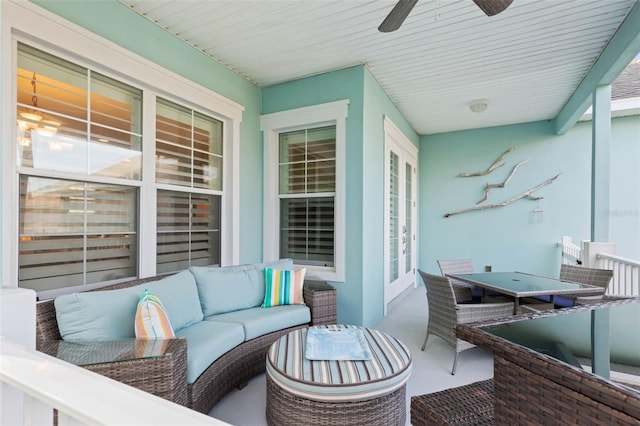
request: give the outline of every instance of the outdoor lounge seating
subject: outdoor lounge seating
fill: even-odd
[[[430,425],[552,424],[597,424],[638,425],[640,421],[640,392],[633,389],[575,367],[561,357],[548,355],[483,330],[485,325],[491,327],[491,322],[456,327],[456,335],[492,352],[494,356],[494,377],[490,379],[423,395],[411,397],[411,421],[413,426]],[[509,321],[492,322],[509,327],[520,321],[526,321],[532,318],[547,318],[559,314],[553,311],[538,313],[532,317],[525,316],[515,317]],[[590,308],[614,306],[618,301],[600,305],[572,307],[563,313],[582,312]]]
[[[146,288],[162,300],[175,331],[176,339],[164,339],[167,348],[161,356],[131,358],[80,364],[85,368],[201,412],[206,413],[229,391],[244,384],[251,377],[265,370],[265,358],[268,347],[281,336],[297,328],[336,322],[336,307],[335,290],[322,282],[305,282],[303,288],[304,304],[286,305],[264,308],[260,306],[265,296],[264,267],[292,269],[294,263],[289,259],[269,263],[226,267],[193,267],[177,274],[129,281],[94,291],[61,296],[56,299],[37,303],[36,336],[38,350],[61,357],[60,349],[68,352],[70,345],[59,345],[60,341],[84,343],[83,350],[94,348],[119,347],[134,339],[134,319],[137,301]],[[91,345],[91,343],[114,343],[111,345]],[[99,359],[102,354],[97,354],[92,358]]]
[[[428,323],[425,338],[421,350],[425,349],[430,333],[439,336],[455,349],[455,355],[451,373],[453,376],[456,370],[458,355],[461,351],[474,347],[475,345],[457,338],[454,333],[454,327],[458,324],[474,322],[494,318],[498,318],[513,315],[513,302],[498,303],[458,304],[455,298],[453,287],[449,278],[430,274],[419,270],[420,275],[425,283],[428,306]]]

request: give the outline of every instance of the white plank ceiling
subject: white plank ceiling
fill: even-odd
[[[239,74],[262,87],[364,63],[418,134],[431,134],[450,131],[552,119],[556,116],[614,34],[634,4],[636,0],[515,0],[508,10],[489,18],[470,0],[420,0],[400,29],[392,33],[379,33],[377,27],[395,4],[395,0],[257,0],[119,0],[124,4]],[[472,113],[468,107],[469,102],[479,98],[489,99],[489,107],[482,113]]]

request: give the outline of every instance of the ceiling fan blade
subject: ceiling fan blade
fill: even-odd
[[[513,0],[473,0],[476,5],[488,16],[493,16],[502,12],[508,8],[512,4]]]
[[[396,30],[400,27],[416,4],[418,0],[399,0],[398,2],[377,29],[381,32],[391,32]]]

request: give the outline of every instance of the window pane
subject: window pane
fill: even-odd
[[[19,43],[17,79],[17,139],[20,166],[75,173],[103,175],[128,179],[140,179],[141,161],[141,90],[137,89],[96,73],[91,74],[85,69],[74,64],[25,45]]]
[[[162,99],[158,99],[157,105],[156,128],[156,182],[165,183],[189,187],[222,190],[222,155],[223,125],[221,121],[217,120]]]
[[[137,214],[136,210],[137,190],[133,188],[109,185],[97,185],[71,181],[20,176],[20,185],[19,286],[40,291],[137,276]]]
[[[157,249],[157,273],[176,271],[191,266],[220,264],[220,196],[196,194],[160,190],[158,194],[158,226]]]
[[[335,157],[336,153],[335,126],[325,127],[284,133],[280,134],[279,194],[298,194],[328,192],[335,192]]]
[[[334,197],[323,197],[321,198],[293,199],[282,199],[280,207],[281,217],[280,258],[291,258],[298,264],[329,266],[334,266]]]
[[[306,130],[301,130],[292,132],[282,133],[279,135],[280,145],[279,163],[291,163],[304,162],[306,158]]]

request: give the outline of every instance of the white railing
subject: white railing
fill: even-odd
[[[613,278],[606,293],[611,295],[635,297],[640,296],[640,262],[605,253],[599,253],[595,256],[601,263],[601,269],[609,269],[613,271]]]
[[[582,263],[581,258],[581,247],[573,243],[571,237],[563,236],[560,244],[562,251],[562,263],[565,264],[576,265]]]
[[[0,338],[0,376],[1,386],[0,425],[51,425],[53,408],[58,410],[58,426],[79,425],[229,425],[221,421],[81,368],[15,343],[5,338]]]
[[[563,236],[561,242],[557,245],[561,247],[563,264],[581,265],[587,267],[603,269],[609,269],[613,271],[613,278],[607,290],[606,294],[611,296],[634,297],[640,296],[640,261],[623,258],[615,255],[615,244],[609,243],[593,243],[583,240],[579,246],[572,242],[571,237]]]

